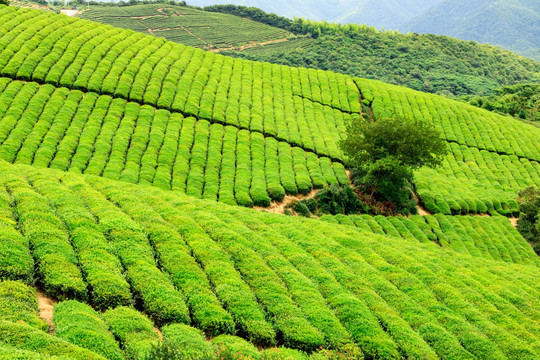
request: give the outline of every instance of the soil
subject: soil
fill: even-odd
[[[511,218],[509,219],[512,225],[517,229],[518,223],[518,218]]]
[[[433,215],[430,213],[424,208],[420,205],[419,199],[416,193],[414,192],[413,191],[413,196],[417,205],[418,216],[419,215],[424,216]]]
[[[255,47],[260,46],[264,46],[272,44],[280,43],[284,42],[289,41],[289,38],[283,38],[285,39],[280,39],[264,42],[253,42],[253,43],[238,47],[231,47],[215,49],[214,49],[209,50],[215,52],[228,51],[241,51],[246,49]]]
[[[156,327],[154,327],[153,331],[157,333],[159,337],[159,339],[163,341],[163,337],[162,333],[160,329]]]
[[[51,333],[54,331],[53,316],[54,305],[58,302],[48,297],[41,291],[39,290],[36,292],[37,296],[39,312],[39,316],[49,324],[49,330]]]
[[[269,207],[254,207],[255,210],[280,214],[283,214],[286,207],[295,201],[298,201],[313,198],[316,194],[318,190],[314,188],[309,194],[303,195],[300,194],[295,196],[290,195],[286,195],[282,202],[272,202]]]

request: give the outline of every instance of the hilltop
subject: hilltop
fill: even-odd
[[[540,128],[451,99],[377,81],[321,70],[298,68],[229,57],[125,29],[42,11],[0,6],[0,224],[3,240],[0,253],[0,356],[30,359],[143,359],[156,350],[200,358],[303,359],[320,360],[344,357],[351,359],[537,359],[540,355],[539,258],[507,218],[518,215],[517,193],[526,186],[540,186]],[[439,130],[451,150],[440,168],[416,171],[414,184],[420,203],[431,215],[404,218],[367,215],[303,218],[263,211],[287,196],[299,196],[329,185],[350,184],[339,140],[344,136],[347,122],[393,115],[426,120]],[[53,306],[52,317],[40,315],[36,297]]]

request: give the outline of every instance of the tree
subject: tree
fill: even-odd
[[[522,235],[533,247],[536,253],[540,254],[540,188],[529,187],[519,193],[520,216],[518,222],[518,230]]]
[[[0,0],[0,5],[8,5],[8,6],[10,5],[10,1],[8,0]]]
[[[340,141],[340,146],[352,171],[354,182],[362,191],[378,202],[391,202],[398,213],[414,213],[416,209],[411,190],[414,170],[423,167],[435,167],[439,165],[447,151],[447,146],[439,131],[426,122],[408,119],[398,116],[393,116],[372,120],[354,119],[348,124],[346,138]]]

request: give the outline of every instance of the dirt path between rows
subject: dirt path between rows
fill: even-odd
[[[518,218],[511,218],[509,219],[513,227],[514,226],[517,230],[518,222]]]
[[[299,201],[309,199],[315,196],[318,190],[314,189],[308,194],[304,195],[300,194],[295,196],[290,195],[286,195],[283,200],[284,201],[278,202],[272,202],[269,207],[254,207],[255,210],[280,214],[283,214],[288,205],[296,201]]]
[[[238,47],[232,47],[212,49],[208,51],[211,51],[217,53],[223,51],[241,51],[250,48],[252,48],[260,46],[262,47],[267,45],[280,43],[284,42],[289,41],[289,38],[282,38],[284,39],[280,39],[264,42],[253,42],[253,43]]]
[[[54,305],[58,302],[48,297],[41,291],[37,290],[36,294],[38,303],[39,312],[39,316],[49,324],[49,332],[52,333],[54,332],[53,313]]]
[[[160,329],[156,327],[154,327],[153,330],[155,332],[158,334],[160,340],[163,341],[164,337],[163,339],[163,335]]]

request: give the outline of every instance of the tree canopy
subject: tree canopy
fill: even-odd
[[[441,137],[440,132],[430,124],[396,116],[369,121],[358,118],[351,121],[348,125],[346,138],[339,143],[350,167],[353,168],[353,180],[360,190],[377,202],[389,202],[395,211],[401,213],[414,213],[417,209],[410,190],[413,177],[413,170],[423,167],[435,167],[439,165],[447,151],[447,144]]]
[[[518,222],[518,229],[525,239],[529,241],[537,253],[540,254],[540,188],[529,187],[519,193],[520,215]]]

